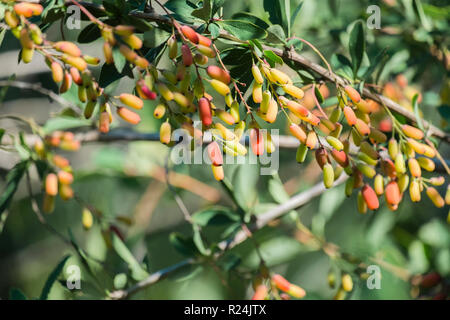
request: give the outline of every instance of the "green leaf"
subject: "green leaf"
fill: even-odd
[[[290,198],[285,189],[278,175],[278,173],[274,174],[272,179],[269,180],[268,185],[268,190],[273,199],[278,203],[283,203],[289,200]]]
[[[81,119],[69,117],[56,117],[48,120],[44,126],[43,129],[46,134],[48,134],[58,130],[66,130],[68,129],[82,127],[91,125],[91,121],[86,119]]]
[[[261,28],[265,29],[269,28],[269,25],[263,20],[257,16],[247,12],[238,12],[233,15],[232,18],[234,20],[246,21],[254,24]]]
[[[217,38],[220,34],[220,27],[215,23],[211,23],[208,27],[209,33],[210,31],[211,36],[213,39]]]
[[[190,256],[197,254],[198,252],[195,245],[191,239],[187,239],[182,235],[180,233],[174,232],[170,234],[169,239],[170,242],[174,247],[176,250],[185,255]]]
[[[121,54],[120,50],[116,47],[114,47],[112,51],[113,58],[115,67],[119,73],[123,73],[122,72],[126,64],[126,58]]]
[[[286,34],[290,35],[290,24],[289,22],[291,17],[290,8],[290,0],[279,0],[275,1],[271,0],[264,0],[263,5],[265,11],[269,13],[269,19],[272,24],[277,25],[275,24],[281,25]]]
[[[314,92],[317,99],[320,104],[322,104],[324,102],[324,98],[318,87],[319,86],[315,86],[315,88]]]
[[[420,241],[418,240],[414,240],[410,245],[408,249],[409,257],[410,259],[408,268],[412,273],[416,273],[421,274],[427,271],[429,266],[429,263],[426,255],[425,248],[424,244]]]
[[[79,43],[88,43],[92,42],[101,37],[101,33],[99,28],[96,24],[92,23],[88,25],[80,32],[80,33],[77,40]]]
[[[450,232],[447,226],[443,223],[437,219],[433,219],[433,220],[422,226],[419,230],[418,234],[420,239],[425,243],[435,247],[450,247]]]
[[[112,83],[124,77],[124,75],[118,72],[116,68],[113,64],[108,64],[104,63],[102,67],[99,78],[99,85],[103,88],[105,88]]]
[[[279,25],[271,25],[267,30],[268,35],[266,39],[265,38],[266,42],[274,44],[286,44],[285,40],[286,36],[284,31],[282,27]]]
[[[123,242],[115,233],[111,233],[112,245],[117,254],[127,263],[129,268],[131,272],[131,276],[134,280],[139,281],[145,279],[149,275],[147,271],[142,268],[142,267],[129,250]]]
[[[207,22],[208,21],[210,20],[212,11],[211,4],[211,0],[202,0],[203,4],[202,8],[199,8],[192,11],[191,15],[195,17],[199,18]]]
[[[124,273],[118,273],[114,278],[114,287],[117,291],[118,290],[125,288],[125,287],[127,283],[127,275]]]
[[[259,177],[259,165],[255,164],[246,164],[244,165],[240,165],[235,171],[232,180],[232,184],[234,188],[233,192],[237,202],[244,210],[249,209],[253,206],[256,198],[256,185],[258,181]]]
[[[9,293],[9,299],[12,300],[28,300],[28,298],[26,296],[20,289],[16,288],[12,288]]]
[[[432,28],[432,26],[430,22],[423,9],[421,0],[413,0],[413,8],[421,23],[425,30],[430,31]]]
[[[194,226],[193,231],[194,231],[193,240],[194,243],[199,252],[203,255],[209,255],[209,253],[205,246],[201,236],[200,230],[198,227]]]
[[[349,44],[349,51],[351,56],[354,76],[355,74],[355,77],[362,63],[365,51],[365,39],[364,26],[362,21],[358,20],[354,25],[350,33]]]
[[[243,41],[255,39],[265,38],[267,36],[267,32],[263,29],[252,23],[246,21],[234,20],[224,20],[216,22],[223,27],[227,31],[238,38]]]
[[[413,97],[412,102],[414,112],[417,124],[420,129],[424,132],[425,132],[425,128],[424,130],[422,119],[420,115],[420,111],[418,102],[419,94],[416,93]]]
[[[284,63],[281,57],[280,57],[273,52],[274,51],[268,50],[264,50],[264,56],[265,56],[272,67],[275,67],[275,63],[276,65],[277,63],[281,65]]]
[[[179,20],[183,22],[192,22],[193,20],[191,15],[193,10],[198,8],[192,2],[185,0],[169,0],[163,5],[167,8],[173,12],[175,13],[171,15],[177,20]]]
[[[27,169],[29,164],[29,160],[25,160],[18,163],[11,169],[7,176],[6,181],[6,187],[0,197],[0,217],[5,210],[10,204],[14,195],[17,190],[20,181]]]
[[[290,24],[291,28],[293,27],[296,19],[303,5],[303,0],[301,0],[292,14],[290,21],[291,21]]]
[[[70,255],[66,255],[58,264],[53,270],[50,274],[46,281],[46,282],[43,288],[39,299],[42,300],[47,300],[48,296],[53,285],[63,270],[65,264],[70,257]]]
[[[217,206],[213,206],[215,207],[208,208],[197,212],[192,215],[192,222],[200,226],[203,227],[210,225],[220,225],[239,220],[239,216],[234,212],[228,208]]]

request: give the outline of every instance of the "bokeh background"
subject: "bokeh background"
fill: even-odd
[[[255,233],[255,238],[268,267],[307,290],[307,299],[332,299],[336,291],[328,286],[327,277],[329,271],[338,268],[353,270],[351,266],[336,265],[325,252],[310,246],[295,225],[296,216],[317,235],[340,247],[343,252],[380,266],[382,273],[381,290],[369,290],[357,273],[352,273],[356,289],[347,297],[351,299],[407,299],[432,296],[433,292],[419,292],[408,276],[438,272],[444,278],[450,274],[450,230],[447,222],[448,208],[436,209],[428,199],[413,205],[407,196],[396,212],[391,212],[384,206],[374,213],[361,215],[357,212],[355,195],[347,200],[341,186],[326,192],[303,207]],[[76,174],[74,190],[80,198],[102,212],[104,221],[112,222],[126,237],[126,243],[138,261],[143,261],[150,273],[169,266],[186,258],[169,241],[172,231],[191,236],[192,228],[185,220],[165,182],[164,166],[169,149],[157,142],[85,143],[79,152],[62,154],[70,159]],[[445,1],[422,1],[423,9],[433,29],[428,31],[413,10],[413,0],[367,1],[337,0],[305,0],[293,28],[293,33],[312,42],[329,59],[336,53],[347,54],[348,30],[356,19],[367,19],[366,8],[374,3],[381,8],[381,30],[367,30],[368,54],[372,57],[386,47],[389,58],[381,78],[384,82],[391,81],[399,74],[404,74],[424,96],[421,107],[424,117],[436,125],[446,126],[445,117],[449,110],[436,107],[446,105],[442,93],[448,89],[448,69],[436,53],[436,44],[448,46],[450,4]],[[82,265],[71,247],[42,226],[31,209],[25,186],[21,183],[0,232],[0,298],[7,299],[11,289],[18,288],[28,297],[38,297],[49,274],[66,254],[72,254],[68,264]],[[239,264],[225,271],[210,263],[184,268],[138,294],[134,298],[159,299],[243,299],[251,297],[251,278],[260,261],[252,243],[246,241],[229,252],[230,261],[239,260]],[[100,281],[112,289],[114,276],[127,271],[127,265],[106,245],[98,221],[88,232],[82,228],[81,219],[82,206],[76,201],[57,200],[55,211],[46,217],[49,224],[67,236],[70,229],[77,242],[91,257],[106,262],[94,268]],[[180,165],[171,167],[178,182],[175,189],[192,213],[214,203],[229,207],[233,206],[229,196],[213,178],[208,165]],[[0,79],[5,80],[14,74],[17,80],[40,84],[46,88],[57,91],[43,59],[37,56],[30,65],[16,64],[20,43],[8,32],[0,49]],[[3,91],[0,114],[17,114],[32,118],[43,126],[51,115],[58,115],[62,110],[61,106],[38,93],[11,87]],[[281,151],[279,177],[288,196],[307,189],[320,180],[320,170],[314,162],[300,166],[295,161],[295,149]],[[259,194],[259,203],[254,209],[255,214],[261,213],[278,203],[268,185],[272,176],[260,176],[247,186]],[[49,299],[101,298],[102,294],[88,281],[82,281],[82,291],[69,292],[62,284],[53,285]],[[241,11],[247,11],[267,20],[261,0],[226,1],[223,13],[226,19]],[[144,120],[135,129],[141,132],[157,132],[160,123],[152,117],[153,104],[147,101],[140,114]],[[18,160],[17,154],[0,150],[1,190],[7,173]],[[75,41],[80,31],[67,29],[57,23],[48,30],[50,40],[61,39],[61,27],[67,39]],[[230,165],[225,168],[227,177],[252,175],[253,169]],[[147,43],[158,45],[167,35],[155,30],[144,36]],[[81,46],[83,52],[101,57],[101,41]],[[27,129],[8,120],[0,120],[0,127],[15,133]],[[132,79],[122,79],[116,88],[118,92],[133,89]],[[32,176],[33,191],[42,192],[35,172]],[[317,57],[305,47],[302,53],[318,63]],[[444,157],[450,157],[448,145],[443,144],[440,149]],[[68,100],[77,92],[71,90],[63,96]],[[294,9],[300,1],[292,0],[291,5]],[[218,231],[210,230],[211,238]],[[282,121],[274,126],[283,127]],[[129,226],[125,217],[133,222]],[[82,268],[82,279],[86,277]]]

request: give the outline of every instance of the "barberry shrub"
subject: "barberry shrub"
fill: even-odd
[[[302,12],[302,2],[292,11],[288,1],[262,1],[265,15],[248,12],[226,13],[224,8],[239,6],[232,1],[204,0],[197,3],[183,0],[139,1],[107,0],[103,4],[75,1],[44,1],[38,2],[1,0],[3,37],[10,34],[8,41],[20,45],[19,63],[43,64],[51,75],[51,91],[30,83],[29,87],[69,106],[42,125],[24,115],[5,115],[0,117],[28,126],[24,132],[0,131],[5,151],[18,152],[20,159],[8,175],[0,203],[0,215],[8,211],[21,180],[26,184],[33,210],[48,229],[74,247],[74,260],[82,261],[95,286],[105,286],[94,294],[80,290],[88,297],[126,298],[153,283],[143,281],[156,271],[151,250],[142,263],[136,259],[125,244],[152,226],[151,215],[166,186],[192,230],[184,233],[172,232],[167,241],[188,258],[177,265],[160,271],[164,276],[190,267],[190,278],[212,265],[222,281],[242,287],[243,280],[253,293],[231,296],[256,299],[299,299],[310,296],[308,286],[315,288],[302,276],[290,282],[274,268],[290,259],[276,251],[292,250],[299,254],[296,245],[322,252],[330,258],[330,271],[325,276],[331,290],[328,298],[344,299],[361,287],[369,276],[368,264],[378,264],[395,276],[411,281],[416,296],[425,277],[412,275],[430,271],[424,265],[425,245],[436,247],[436,267],[442,275],[449,272],[449,234],[445,222],[450,196],[447,180],[449,169],[443,151],[450,139],[444,118],[442,129],[433,125],[421,105],[438,104],[438,97],[415,86],[424,68],[395,66],[401,52],[386,53],[360,19],[339,31],[346,40],[326,55],[317,33],[307,33],[312,40],[305,40],[296,15]],[[130,178],[149,175],[154,179],[141,198],[106,186],[88,192],[82,188],[85,178],[73,153],[82,151],[82,145],[89,142],[128,141],[153,140],[162,143],[149,153],[131,142],[128,161],[106,152],[99,166]],[[439,216],[424,223],[417,240],[408,237],[407,244],[412,264],[402,274],[397,267],[389,269],[376,250],[381,248],[380,235],[389,231],[378,226],[395,225],[396,212],[412,203],[423,203],[423,208],[439,207]],[[348,203],[360,213],[371,238],[367,242],[375,249],[341,248],[325,239],[325,225],[339,209],[342,203]],[[126,272],[117,261],[101,261],[112,265],[100,273],[89,264],[100,261],[76,242],[80,234],[53,229],[44,214],[65,215],[57,208],[67,206],[66,202],[78,207],[78,226],[98,235],[104,252],[114,252],[128,267]],[[449,73],[448,54],[439,34],[447,32],[440,17],[432,21],[417,0],[413,9],[426,32],[433,46],[424,45],[433,59],[445,64],[428,72]],[[197,173],[193,153],[185,164],[173,163],[171,156],[179,144],[187,144],[190,152],[200,148],[208,175]],[[295,209],[323,193],[320,206],[309,225]],[[181,198],[181,190],[188,190],[210,203],[192,214]],[[69,36],[63,34],[70,7],[80,11],[82,29]],[[448,117],[449,82],[445,79],[439,112]],[[270,229],[284,223],[294,236],[275,236]],[[266,168],[276,159],[280,171],[290,179],[283,185],[276,168]],[[264,238],[264,231],[273,239],[286,238],[286,249]],[[357,235],[359,226],[347,222],[342,231]],[[445,283],[440,278],[429,287],[444,293]],[[36,198],[31,187],[35,179],[39,180],[42,191]],[[64,258],[50,280],[54,282],[68,259]],[[247,255],[250,249],[238,250],[241,242],[252,247],[253,261]],[[385,1],[385,6],[403,6],[393,1]],[[228,196],[221,206],[216,204],[223,194]],[[302,193],[290,199],[299,184]],[[49,289],[47,284],[41,298],[47,298]],[[382,32],[398,35],[392,27]],[[190,176],[175,166],[188,168]],[[107,201],[120,205],[104,207]],[[394,237],[406,232],[400,227]],[[133,207],[123,205],[132,199]],[[60,23],[61,31],[52,30]],[[308,189],[317,180],[320,184]],[[170,210],[164,216],[176,214]]]

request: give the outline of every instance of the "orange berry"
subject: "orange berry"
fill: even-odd
[[[69,72],[65,71],[64,72],[63,83],[61,84],[60,89],[60,93],[62,93],[67,92],[70,88],[72,84],[72,78]]]
[[[64,171],[59,171],[58,174],[58,179],[61,184],[72,184],[73,180],[73,175],[71,173]]]
[[[212,42],[213,41],[209,38],[197,33],[198,39],[198,44],[208,47],[211,46]]]
[[[358,118],[356,120],[355,127],[358,132],[363,136],[366,136],[370,134],[370,127],[362,120]]]
[[[138,124],[141,120],[140,116],[136,113],[124,107],[118,107],[117,110],[118,115],[124,120],[132,124]]]
[[[50,173],[46,176],[45,185],[45,189],[47,194],[51,196],[56,196],[58,193],[58,179],[55,173]]]
[[[207,148],[208,154],[213,166],[219,166],[223,165],[223,157],[222,152],[220,149],[219,144],[215,141],[214,141],[210,143]]]
[[[354,103],[356,103],[360,102],[361,98],[361,97],[357,90],[352,87],[348,85],[344,87],[344,89],[347,94]]]
[[[104,111],[100,113],[99,122],[99,128],[100,132],[105,133],[109,132],[110,118],[108,112]]]
[[[421,170],[420,166],[418,162],[415,158],[411,158],[408,160],[408,164],[409,170],[412,176],[417,178],[421,176]]]
[[[68,185],[66,184],[62,184],[60,187],[60,195],[61,199],[65,200],[65,201],[70,199],[73,198],[74,194],[74,192],[72,188]]]
[[[42,13],[43,9],[42,5],[39,4],[22,2],[14,5],[14,10],[17,15],[21,15],[27,18],[29,18],[33,16],[34,15],[39,15]]]
[[[190,41],[195,44],[198,44],[199,42],[199,37],[198,33],[194,31],[191,27],[187,26],[181,26],[180,28],[183,35]]]
[[[76,57],[69,55],[63,55],[61,58],[64,62],[74,67],[80,71],[84,71],[87,67],[87,63],[80,57]]]
[[[302,288],[296,285],[292,284],[290,284],[290,287],[288,292],[287,293],[292,296],[296,298],[303,298],[306,294],[305,290]]]
[[[285,292],[288,292],[290,288],[291,284],[291,283],[286,280],[285,278],[278,274],[274,274],[276,275],[273,275],[271,280],[278,289]]]
[[[81,51],[78,47],[78,46],[71,42],[67,41],[61,41],[54,43],[54,45],[53,46],[55,50],[62,52],[74,57],[80,57],[81,55]]]
[[[386,186],[385,190],[385,194],[386,202],[391,205],[395,206],[399,204],[401,200],[401,196],[399,187],[397,182],[395,181],[390,181]]]
[[[301,143],[306,144],[306,140],[307,136],[305,132],[301,127],[296,124],[292,123],[289,127],[289,129],[292,135],[298,139]]]
[[[354,112],[351,107],[347,106],[345,106],[343,110],[344,114],[344,115],[349,126],[353,126],[356,124],[357,118]]]
[[[445,205],[445,201],[434,187],[429,187],[426,189],[426,193],[427,195],[436,207],[440,208],[444,206]]]
[[[347,155],[344,150],[339,151],[335,149],[334,148],[331,152],[332,157],[333,157],[338,164],[345,168],[346,167],[348,166],[349,162],[349,160]]]
[[[73,81],[79,86],[80,86],[84,83],[83,82],[82,78],[79,72],[75,67],[71,67],[69,71]]]
[[[371,210],[377,210],[379,207],[379,201],[376,193],[367,183],[362,189],[362,195],[366,203],[368,208]]]
[[[138,56],[136,52],[131,49],[126,45],[123,44],[119,46],[119,50],[122,55],[130,62],[134,62],[135,60]]]
[[[63,79],[64,74],[63,70],[61,66],[58,62],[54,61],[51,64],[52,77],[55,82],[61,82]]]
[[[266,297],[268,293],[268,291],[265,285],[264,284],[260,284],[256,287],[255,292],[251,300],[264,300]]]
[[[424,133],[419,129],[409,125],[405,124],[401,127],[404,134],[409,137],[418,140],[420,140],[424,138]]]
[[[52,160],[53,164],[59,168],[64,169],[70,166],[69,160],[59,155],[54,155],[52,158]]]
[[[217,66],[211,65],[212,66],[208,66],[207,71],[208,75],[212,78],[220,81],[226,84],[229,84],[231,80],[229,73],[221,68]]]
[[[315,148],[318,143],[318,139],[316,133],[313,131],[309,131],[311,132],[308,132],[305,145],[310,149],[315,149]]]
[[[126,93],[122,93],[119,97],[120,101],[128,106],[133,108],[136,109],[142,109],[143,107],[143,102],[141,99],[134,95]]]

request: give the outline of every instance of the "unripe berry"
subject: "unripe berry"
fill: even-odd
[[[359,191],[357,195],[357,208],[359,213],[364,214],[367,212],[367,205],[364,199],[361,191]]]
[[[450,185],[448,185],[447,188],[445,196],[445,203],[446,205],[450,205]]]
[[[16,28],[18,25],[20,21],[19,19],[14,12],[7,10],[6,10],[4,15],[4,19],[5,21],[11,29]]]
[[[300,99],[304,98],[304,94],[303,90],[293,85],[289,84],[284,84],[286,85],[282,86],[283,91],[295,98]]]
[[[34,43],[29,36],[28,30],[25,28],[23,28],[20,32],[20,38],[19,38],[22,48],[27,49],[33,49],[34,45]]]
[[[264,138],[259,128],[252,128],[250,131],[250,143],[253,153],[257,156],[261,156],[264,152]]]
[[[346,181],[345,188],[345,195],[348,197],[350,197],[353,191],[354,187],[354,177],[348,177],[350,178]]]
[[[212,168],[214,178],[218,181],[220,181],[224,179],[224,173],[223,166],[211,166]]]
[[[371,158],[373,159],[377,159],[379,158],[379,154],[378,153],[367,141],[363,141],[360,145],[360,151],[366,154]]]
[[[374,190],[377,195],[380,196],[384,193],[384,179],[382,175],[381,174],[377,174],[374,179]]]
[[[135,125],[139,123],[141,120],[140,116],[136,113],[124,107],[118,107],[117,110],[118,115],[124,120],[130,123]]]
[[[261,84],[263,84],[264,80],[264,79],[258,67],[254,64],[253,65],[251,70],[256,83]]]
[[[207,71],[206,69],[208,75],[212,78],[220,81],[226,84],[229,84],[231,80],[229,73],[221,68],[213,65],[209,66],[208,65]]]
[[[420,186],[418,181],[415,178],[411,183],[409,187],[409,191],[410,197],[413,202],[420,202],[421,198]]]
[[[67,41],[60,41],[53,44],[54,49],[60,52],[62,52],[74,57],[80,57],[81,55],[81,51],[78,47],[78,46],[71,42]]]
[[[141,39],[136,35],[134,34],[130,34],[132,35],[122,36],[122,40],[129,45],[132,49],[136,49],[137,50],[141,48],[143,43]]]
[[[290,284],[290,287],[288,292],[287,293],[292,296],[296,298],[303,298],[306,294],[305,290],[302,288],[296,285],[292,284]]]
[[[85,230],[89,230],[92,227],[93,223],[93,216],[90,210],[86,208],[83,208],[82,215],[82,223],[83,227]]]
[[[233,125],[235,122],[235,120],[233,116],[229,113],[223,110],[218,109],[218,110],[215,111],[215,115],[220,119],[229,125]]]
[[[283,72],[274,68],[273,68],[269,70],[272,78],[273,79],[278,83],[281,84],[287,84],[292,82],[288,75],[287,75]]]
[[[278,106],[277,102],[273,99],[271,99],[269,103],[269,107],[266,114],[262,117],[262,118],[269,123],[273,123],[276,120],[278,112]]]
[[[401,127],[404,134],[409,137],[418,140],[420,140],[424,138],[424,133],[419,129],[409,125],[405,124]]]
[[[310,149],[315,149],[315,148],[318,143],[318,139],[316,133],[313,131],[309,131],[311,132],[308,132],[305,145]]]
[[[204,97],[203,97],[198,100],[199,111],[199,115],[202,122],[204,126],[209,127],[212,123],[212,117],[210,103],[208,99]]]
[[[366,136],[370,134],[370,127],[362,120],[358,118],[356,120],[355,127],[359,134],[361,134],[361,136]]]
[[[64,62],[74,67],[80,71],[84,71],[87,67],[87,63],[80,57],[76,57],[68,55],[62,55],[61,58]]]
[[[143,108],[143,102],[141,99],[134,95],[126,93],[122,93],[119,97],[120,101],[126,105],[135,109],[139,109],[138,110]]]
[[[344,115],[349,126],[353,126],[356,124],[357,118],[354,112],[351,107],[347,106],[345,106],[343,110],[344,114]]]
[[[362,174],[370,179],[371,179],[375,176],[376,172],[376,170],[372,167],[368,165],[360,163],[356,165],[358,169]]]
[[[73,198],[74,194],[74,192],[72,188],[69,185],[63,184],[61,185],[60,186],[60,191],[59,189],[61,199],[65,201],[70,199]]]
[[[196,46],[198,51],[204,55],[210,58],[215,58],[216,56],[216,52],[211,48],[200,44]]]
[[[407,144],[411,149],[419,154],[424,154],[426,150],[425,145],[411,138],[408,138],[407,140]]]
[[[222,153],[218,144],[216,141],[214,141],[210,143],[207,148],[208,154],[213,166],[219,166],[223,165],[223,158]]]
[[[392,137],[389,141],[388,146],[388,152],[391,159],[396,159],[398,152],[398,145],[397,141],[393,138]]]
[[[296,156],[296,161],[299,163],[303,163],[305,160],[308,152],[308,148],[305,144],[301,143],[297,149]]]
[[[68,91],[70,88],[72,84],[72,79],[69,72],[65,71],[64,70],[63,82],[60,87],[60,93],[64,93]]]
[[[356,106],[359,111],[367,115],[373,112],[371,105],[370,105],[363,99],[362,99],[357,103],[355,103]]]
[[[340,140],[336,138],[331,136],[327,136],[326,139],[329,144],[335,149],[338,151],[342,151],[344,149],[344,145],[343,144]]]
[[[360,102],[361,98],[361,97],[357,90],[352,87],[348,85],[344,87],[344,89],[346,93],[354,103],[356,103]]]
[[[362,139],[361,135],[360,135],[356,129],[352,129],[351,132],[351,134],[353,142],[356,146],[360,146]]]
[[[58,179],[55,173],[50,173],[46,176],[45,185],[45,190],[47,195],[52,196],[56,196],[58,193]]]
[[[401,200],[401,196],[399,187],[397,182],[395,181],[391,181],[386,185],[385,190],[385,198],[387,203],[393,206],[397,205],[399,204]]]
[[[409,183],[409,175],[405,174],[399,176],[397,182],[398,182],[398,186],[401,194],[407,190]]]
[[[377,129],[373,127],[371,127],[370,130],[369,138],[376,142],[377,143],[383,143],[387,141],[387,137],[384,133]]]
[[[269,90],[265,90],[262,94],[262,99],[260,107],[260,111],[264,114],[267,113],[269,106],[270,103],[272,98],[271,93]]]
[[[307,136],[305,132],[301,127],[296,124],[292,123],[289,127],[290,133],[295,137],[302,143],[305,145]]]
[[[415,158],[411,158],[408,160],[408,164],[409,170],[412,176],[417,178],[421,176],[421,170],[420,166],[418,162]]]
[[[379,207],[379,201],[376,192],[367,184],[362,188],[361,192],[365,202],[366,202],[367,206],[370,210],[377,210]]]
[[[362,152],[359,152],[357,155],[358,159],[370,165],[371,165],[375,166],[378,162],[378,160],[373,159],[366,154]]]
[[[228,149],[232,151],[233,153],[233,155],[238,155],[245,156],[247,153],[247,149],[243,145],[238,142],[240,138],[237,136],[235,140],[225,140],[224,143],[224,151],[226,151]]]
[[[442,176],[438,176],[440,177],[434,177],[430,178],[429,182],[431,182],[429,183],[435,186],[440,186],[444,184],[445,182],[445,178]]]
[[[54,210],[55,196],[51,196],[47,194],[45,194],[44,197],[42,207],[43,212],[46,213],[50,213]]]
[[[403,156],[401,153],[397,153],[397,155],[395,159],[395,169],[397,173],[401,173],[402,174],[406,172],[406,170],[405,161]]]
[[[342,109],[339,106],[334,108],[330,116],[329,115],[329,120],[334,123],[338,122],[340,118],[342,113]]]
[[[233,117],[235,122],[239,122],[240,121],[239,104],[235,99],[232,103],[229,111],[232,116]]]
[[[434,187],[429,187],[426,189],[426,193],[427,195],[436,207],[441,208],[445,205],[445,201]]]
[[[128,36],[134,33],[134,28],[133,26],[123,25],[118,25],[114,27],[114,33],[121,36]]]
[[[343,290],[348,292],[352,291],[353,287],[353,282],[351,276],[348,274],[344,274],[341,279],[342,287]]]
[[[155,109],[153,114],[156,119],[160,119],[164,116],[166,109],[165,105],[162,104],[158,104]]]
[[[208,57],[202,54],[198,53],[197,52],[194,56],[194,60],[196,64],[200,65],[204,65],[208,63]]]
[[[330,163],[326,163],[323,167],[323,181],[326,188],[331,188],[334,182],[334,171],[332,166]]]
[[[169,122],[165,122],[161,124],[160,129],[160,139],[161,143],[165,144],[169,144],[171,140],[171,126]]]
[[[338,164],[344,168],[348,166],[349,162],[349,160],[347,155],[344,150],[339,151],[335,149],[334,148],[331,152],[332,157],[333,157]]]
[[[223,96],[225,96],[230,93],[230,88],[226,84],[221,81],[214,79],[213,79],[209,81],[214,90]]]
[[[27,63],[31,62],[34,54],[34,49],[29,49],[23,48],[21,52],[21,58],[24,63]]]
[[[185,25],[180,27],[182,34],[190,41],[195,44],[198,44],[199,42],[199,38],[197,32],[196,32],[190,27]]]
[[[174,99],[174,95],[172,91],[167,87],[167,85],[161,82],[157,82],[156,86],[159,92],[166,101],[170,101]]]
[[[183,108],[187,108],[189,106],[190,102],[186,96],[185,96],[181,93],[177,92],[173,92],[174,101],[181,107]]]
[[[188,67],[189,66],[193,64],[193,58],[192,53],[188,45],[184,44],[181,46],[182,58],[183,64]]]
[[[43,6],[39,4],[22,2],[14,5],[14,10],[17,15],[21,15],[25,17],[25,18],[29,18],[33,16],[33,15],[37,16],[41,14],[43,10]]]
[[[178,53],[178,47],[176,39],[174,36],[173,36],[168,39],[167,43],[169,50],[169,58],[173,60],[174,59],[177,57]]]

